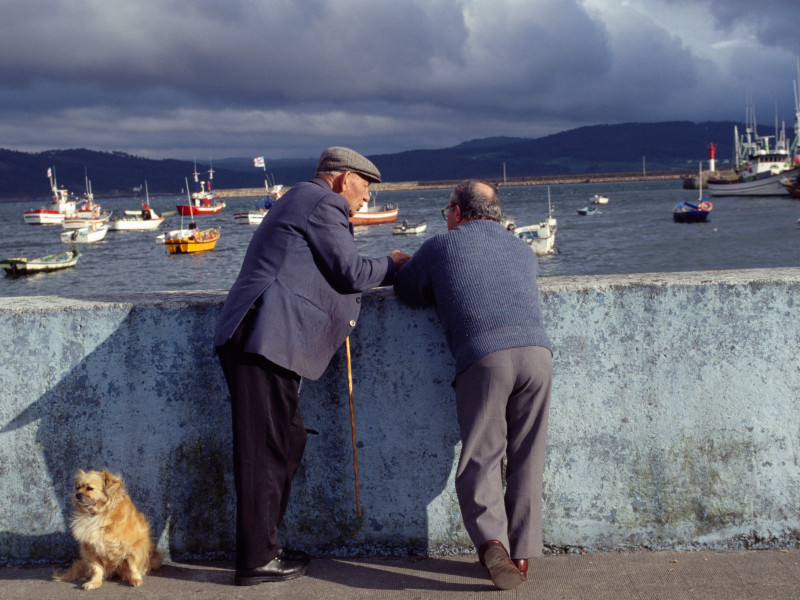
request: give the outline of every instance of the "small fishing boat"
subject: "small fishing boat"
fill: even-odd
[[[98,225],[94,224],[90,226],[82,229],[76,229],[65,231],[61,233],[61,239],[62,243],[92,243],[102,241],[105,237],[109,229],[108,225]]]
[[[196,190],[189,198],[189,203],[186,205],[176,205],[177,212],[181,215],[197,215],[214,214],[218,213],[226,206],[225,202],[215,200],[213,194],[213,169],[209,167],[209,182],[201,181],[197,172],[195,163],[194,178],[196,186]]]
[[[703,198],[702,177],[702,162],[700,165],[699,194],[697,203],[692,203],[685,201],[681,202],[674,206],[672,210],[673,218],[674,222],[684,223],[705,222],[713,206],[709,200]]]
[[[586,216],[591,216],[597,214],[599,211],[597,206],[592,206],[590,205],[577,210],[578,214]]]
[[[548,215],[547,219],[536,224],[519,227],[511,226],[507,227],[514,235],[526,242],[537,255],[541,255],[550,254],[555,252],[555,236],[557,229],[557,224],[556,220],[553,216],[549,186],[548,189]]]
[[[591,204],[604,205],[608,204],[609,200],[610,199],[606,196],[598,194],[596,194],[592,196],[591,200]]]
[[[243,211],[234,213],[234,221],[236,224],[255,225],[260,224],[267,213],[268,209],[258,209],[247,211]]]
[[[236,212],[233,214],[235,223],[240,224],[256,225],[260,224],[263,219],[274,204],[281,196],[282,185],[277,185],[270,188],[266,182],[267,189],[267,193],[265,197],[258,202],[254,210]]]
[[[108,225],[111,230],[120,231],[118,230],[140,231],[155,230],[165,221],[164,217],[159,217],[152,209],[148,209],[135,216],[116,217],[109,220]]]
[[[678,203],[673,209],[673,219],[675,222],[684,223],[705,222],[713,206],[710,201],[706,200],[698,204],[695,204],[685,201]]]
[[[0,267],[5,271],[7,276],[27,275],[42,272],[54,271],[64,269],[75,266],[78,259],[81,255],[77,247],[73,246],[62,252],[34,259],[28,259],[24,257],[10,258],[0,261]]]
[[[417,234],[424,233],[427,227],[427,222],[409,222],[404,220],[401,224],[397,224],[393,226],[393,234],[397,235],[406,234]]]
[[[238,224],[257,225],[261,223],[268,211],[281,196],[284,185],[273,183],[270,187],[269,177],[266,173],[265,161],[263,157],[258,157],[254,159],[254,166],[263,168],[265,176],[265,186],[266,194],[264,198],[257,203],[255,209],[247,211],[242,211],[234,213],[234,222]]]
[[[213,250],[220,236],[220,232],[217,229],[211,228],[204,230],[197,229],[196,224],[191,223],[189,231],[193,232],[189,235],[181,235],[178,237],[166,237],[164,243],[171,254],[178,254],[199,253]]]
[[[76,199],[64,188],[58,189],[56,181],[55,166],[47,169],[47,176],[50,182],[53,199],[51,205],[25,211],[23,214],[24,222],[28,224],[49,225],[55,225],[62,224],[66,214],[75,212],[77,205]]]
[[[125,230],[138,231],[155,230],[165,221],[164,217],[159,215],[149,207],[149,191],[147,191],[147,183],[145,180],[146,200],[141,211],[135,215],[127,215],[128,210],[125,217],[117,217],[110,219],[108,224],[110,229],[115,230]]]
[[[395,205],[388,204],[380,206],[367,202],[352,216],[348,219],[352,225],[363,225],[382,224],[394,222],[398,216],[399,208]]]

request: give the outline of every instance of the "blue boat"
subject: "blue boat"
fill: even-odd
[[[673,221],[682,223],[705,222],[713,206],[710,201],[704,200],[702,203],[696,204],[684,201],[676,205],[673,209]]]
[[[696,204],[685,201],[681,202],[673,207],[673,221],[682,223],[705,222],[713,206],[711,202],[702,196],[702,163],[700,163],[700,167],[698,180],[699,184],[699,189],[698,200]]]

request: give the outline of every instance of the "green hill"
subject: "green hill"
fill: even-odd
[[[694,170],[699,161],[708,161],[708,143],[716,143],[719,168],[729,167],[733,151],[734,122],[662,122],[587,126],[536,139],[500,137],[471,140],[450,148],[419,150],[370,156],[387,182],[452,180],[472,177],[489,178],[568,174],[585,174],[641,171],[644,163],[647,171]],[[50,196],[46,170],[54,165],[59,185],[77,193],[83,192],[87,176],[97,196],[133,195],[133,189],[147,182],[151,194],[181,194],[186,177],[192,190],[194,163],[180,160],[151,160],[120,152],[102,152],[85,149],[53,150],[37,153],[29,153],[0,149],[0,198],[45,198]],[[219,159],[213,163],[215,188],[249,188],[264,186],[264,171],[253,167],[252,157]],[[312,177],[317,157],[271,160],[267,156],[267,172],[273,182],[289,185]],[[207,179],[208,164],[198,162],[197,167],[202,179]],[[774,133],[765,126],[760,135]]]

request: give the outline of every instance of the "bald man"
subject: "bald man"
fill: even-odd
[[[442,213],[449,230],[430,238],[396,274],[394,288],[399,298],[412,306],[433,305],[444,328],[449,348],[456,359],[455,392],[462,447],[455,482],[464,524],[496,588],[511,590],[527,578],[528,558],[542,556],[541,510],[545,443],[552,381],[552,346],[543,326],[537,283],[538,262],[530,247],[499,224],[501,209],[497,188],[475,180],[462,181],[453,191]],[[504,456],[506,485],[504,493],[502,467]]]

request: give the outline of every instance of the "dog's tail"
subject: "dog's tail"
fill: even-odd
[[[76,559],[68,570],[59,572],[54,570],[51,575],[54,580],[63,581],[73,581],[83,579],[88,579],[91,575],[91,570],[83,559]]]
[[[158,570],[162,565],[163,561],[163,557],[161,553],[156,550],[152,550],[154,551],[150,554],[149,565],[149,570]]]

